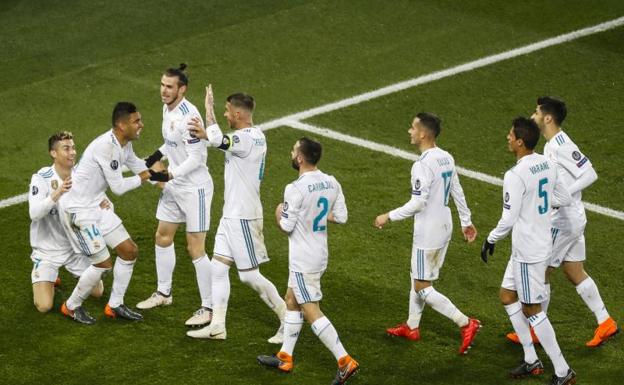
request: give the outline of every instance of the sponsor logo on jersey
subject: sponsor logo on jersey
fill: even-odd
[[[572,157],[575,161],[579,161],[581,159],[581,155],[579,151],[573,151],[572,153]]]
[[[191,138],[193,139],[188,139],[187,142],[188,144],[192,144],[200,142],[200,139],[198,138]]]
[[[51,186],[53,190],[56,190],[58,187],[58,181],[56,180],[52,180],[51,182]]]
[[[588,158],[587,157],[583,157],[583,159],[582,159],[576,164],[578,168],[581,168],[588,160]]]
[[[110,164],[111,169],[113,170],[117,170],[119,166],[119,164],[117,160],[112,160]]]
[[[38,190],[37,186],[32,186],[32,194],[33,196],[38,194],[39,190]]]
[[[507,202],[509,201],[510,197],[509,193],[507,191],[504,196],[504,201]]]
[[[419,190],[421,186],[421,183],[419,179],[416,179],[415,184],[415,190]]]
[[[286,202],[283,202],[283,206],[282,209],[284,212],[288,210],[289,204],[288,206],[288,202],[284,201]]]

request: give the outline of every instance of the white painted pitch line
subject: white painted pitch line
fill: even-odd
[[[267,130],[287,125],[286,122],[304,120],[322,114],[365,102],[383,96],[465,72],[523,55],[580,38],[619,27],[624,25],[624,16],[609,21],[561,35],[497,54],[489,56],[444,70],[439,71],[401,82],[348,98],[280,118],[258,125],[260,129]],[[23,194],[0,201],[0,209],[27,201],[27,194]]]
[[[326,128],[320,127],[294,120],[285,121],[283,125],[343,142],[404,159],[414,161],[419,157],[414,153],[405,151],[398,148],[378,143],[334,131]],[[480,181],[499,186],[503,186],[503,179],[475,171],[456,166],[457,171],[461,175]],[[617,219],[624,220],[624,212],[619,211],[587,202],[583,202],[587,210]]]
[[[587,36],[619,27],[624,25],[624,16],[616,19],[578,30],[500,53],[469,62],[450,68],[407,80],[368,92],[283,117],[258,125],[263,131],[284,125],[284,121],[302,120],[364,102],[410,88],[473,70],[540,50],[553,46],[572,41]]]
[[[25,193],[2,200],[0,200],[0,209],[25,202],[28,200],[28,193]]]

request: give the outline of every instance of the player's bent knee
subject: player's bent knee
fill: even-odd
[[[284,298],[288,310],[298,310],[300,307],[296,300],[295,296],[294,295],[291,291],[289,288]]]
[[[239,271],[238,273],[240,281],[248,286],[253,287],[251,288],[257,289],[260,285],[262,280],[262,276],[257,268],[252,270]]]
[[[499,292],[499,297],[503,305],[509,305],[514,303],[518,301],[517,293],[514,291],[509,290],[504,288],[501,288]]]
[[[46,313],[50,311],[52,309],[53,305],[53,301],[50,299],[34,299],[34,304],[37,310],[41,313]]]
[[[117,246],[115,250],[121,258],[127,261],[133,261],[137,259],[139,251],[135,242],[129,239]]]

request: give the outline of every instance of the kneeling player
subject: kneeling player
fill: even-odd
[[[61,196],[71,188],[71,172],[75,162],[76,152],[72,134],[68,132],[59,132],[51,136],[48,140],[48,151],[54,162],[52,166],[44,167],[32,176],[29,191],[29,214],[32,221],[30,228],[30,239],[32,250],[31,259],[33,263],[33,269],[31,273],[34,304],[38,311],[44,313],[52,309],[54,297],[54,287],[58,277],[58,269],[63,266],[75,277],[79,277],[90,265],[88,259],[82,254],[74,252],[62,228],[58,212],[57,203]],[[103,285],[101,279],[90,293],[95,297],[100,297],[103,292]]]

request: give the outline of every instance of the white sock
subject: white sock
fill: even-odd
[[[418,328],[425,305],[425,301],[417,294],[415,290],[412,285],[410,292],[409,299],[409,313],[407,323],[408,327],[412,329]]]
[[[286,304],[278,292],[274,284],[263,276],[257,268],[253,270],[245,271],[239,271],[239,277],[241,281],[256,291],[265,304],[274,311],[280,320],[283,321],[286,310]]]
[[[201,299],[201,306],[207,308],[212,308],[212,291],[211,262],[207,255],[205,255],[193,260],[193,262],[196,272],[196,277]]]
[[[516,302],[512,304],[504,306],[512,324],[512,326],[519,339],[524,351],[524,361],[530,364],[534,362],[538,359],[532,340],[530,333],[530,326],[528,320],[522,311],[522,306],[520,302]]]
[[[92,290],[96,287],[101,279],[103,274],[110,269],[97,267],[92,265],[90,265],[81,275],[72,293],[66,302],[66,305],[69,310],[73,310],[82,305],[83,301],[90,295]]]
[[[283,344],[280,350],[292,356],[293,354],[294,348],[299,336],[304,322],[303,313],[300,311],[292,311],[288,310],[285,312],[284,323],[284,331]]]
[[[330,350],[337,360],[348,354],[340,341],[339,337],[336,330],[327,317],[323,316],[315,321],[311,326],[312,330],[326,347]]]
[[[113,283],[111,293],[108,304],[111,308],[117,307],[124,303],[124,297],[130,282],[136,260],[129,261],[125,260],[117,256],[113,270]]]
[[[576,286],[577,293],[579,294],[587,306],[594,314],[599,325],[609,318],[609,314],[606,309],[598,290],[597,286],[591,277],[588,277]]]
[[[173,243],[167,247],[161,247],[155,244],[155,259],[158,283],[157,290],[161,293],[167,295],[171,294],[173,272],[174,272],[176,261],[176,257]]]
[[[212,284],[212,291],[213,313],[212,323],[217,324],[225,324],[227,309],[230,293],[230,287],[229,272],[230,266],[217,260],[214,257],[211,262]]]
[[[468,325],[469,321],[468,317],[463,314],[447,297],[437,291],[431,286],[428,287],[418,292],[422,299],[435,310],[441,314],[452,320],[460,327]]]
[[[547,316],[544,312],[541,312],[532,316],[528,317],[530,323],[544,350],[552,361],[557,377],[563,377],[567,374],[569,367],[561,351],[556,339],[555,332]]]
[[[547,314],[547,313],[551,298],[551,285],[548,283],[545,284],[546,298],[541,304],[542,311]]]

